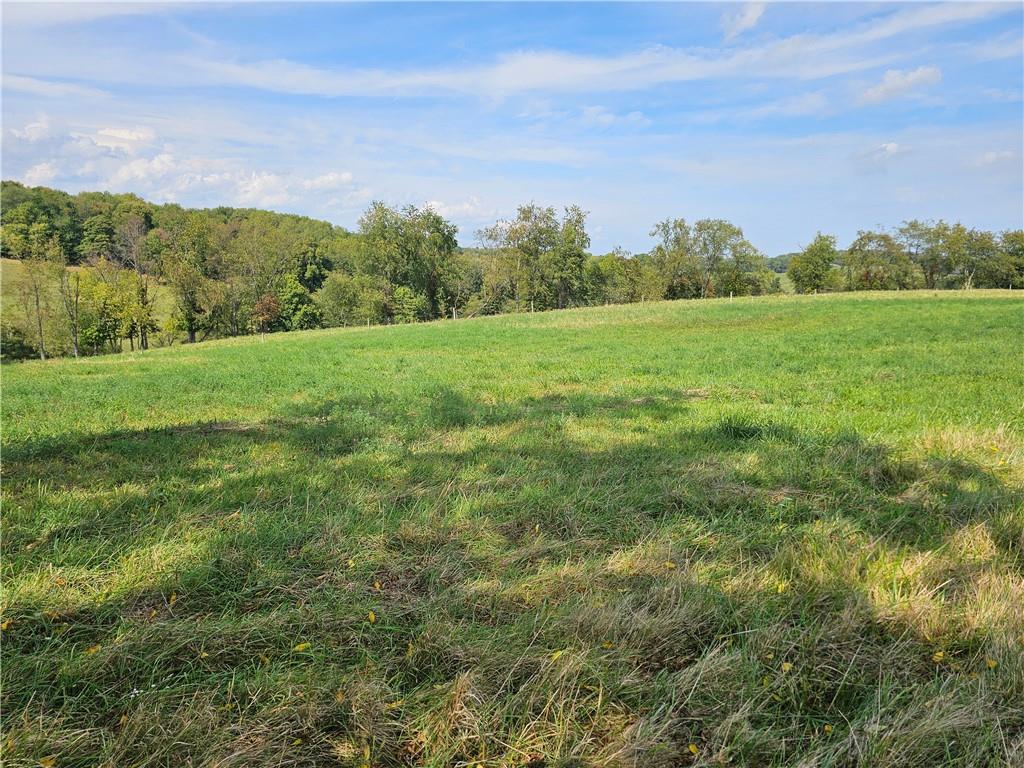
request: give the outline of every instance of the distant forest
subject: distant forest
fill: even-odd
[[[586,211],[575,205],[560,211],[531,203],[520,207],[515,216],[474,233],[480,248],[459,247],[456,226],[431,209],[372,203],[359,221],[357,232],[302,216],[224,207],[192,211],[175,204],[155,205],[134,195],[99,192],[68,193],[4,180],[0,194],[0,249],[4,258],[20,260],[17,271],[5,267],[0,341],[3,359],[108,353],[248,334],[324,327],[396,323],[640,301],[770,294],[787,287],[802,293],[859,290],[1001,288],[1024,287],[1024,231],[996,233],[971,229],[958,223],[909,221],[893,231],[863,232],[843,250],[832,236],[819,233],[802,252],[766,259],[735,224],[719,219],[666,219],[650,229],[654,244],[647,254],[631,254],[619,248],[602,255],[591,254]]]

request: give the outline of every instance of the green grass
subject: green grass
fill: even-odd
[[[3,722],[6,766],[28,766],[54,755],[59,766],[257,765],[430,766],[1011,766],[1024,759],[1024,356],[1024,304],[1018,291],[800,297],[663,303],[395,327],[310,332],[3,368]]]

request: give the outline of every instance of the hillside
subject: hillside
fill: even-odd
[[[839,294],[652,303],[383,327],[321,330],[235,339],[78,360],[23,363],[3,368],[3,709],[7,764],[28,766],[55,755],[59,765],[685,766],[689,765],[980,766],[1013,764],[1024,755],[1024,357],[1024,295],[1019,290]]]

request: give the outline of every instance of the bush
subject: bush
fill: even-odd
[[[4,321],[0,326],[0,361],[7,362],[33,358],[38,356],[38,349],[25,336],[21,329]]]
[[[428,304],[425,296],[413,292],[409,287],[399,286],[394,291],[391,304],[392,315],[394,322],[400,324],[416,322],[425,318]]]

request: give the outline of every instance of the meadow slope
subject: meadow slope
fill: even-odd
[[[1024,765],[1024,293],[980,290],[673,302],[393,327],[284,334],[97,358],[3,367],[2,722],[5,766],[115,766],[691,766],[983,766]]]

